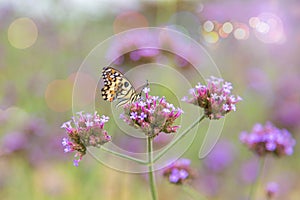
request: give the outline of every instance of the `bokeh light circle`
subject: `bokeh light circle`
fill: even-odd
[[[224,33],[223,27],[219,29],[218,33],[221,38],[227,38],[229,34],[225,32]]]
[[[233,31],[233,27],[232,23],[229,22],[225,22],[222,27],[223,31],[223,32],[228,34],[232,32]]]
[[[28,18],[18,18],[11,23],[8,29],[7,35],[9,41],[12,46],[18,49],[25,49],[30,47],[36,42],[38,35],[38,29],[35,23],[32,19]]]
[[[255,28],[256,28],[259,23],[260,23],[260,19],[257,17],[252,17],[249,19],[249,23],[250,27]]]
[[[210,32],[214,30],[214,23],[213,22],[208,20],[209,21],[207,21],[203,24],[203,28],[206,32]]]
[[[255,32],[255,36],[261,41],[265,43],[283,43],[285,40],[285,34],[283,26],[282,21],[278,16],[272,13],[261,13],[257,18],[255,21],[255,28],[254,26]]]
[[[217,32],[213,31],[208,33],[204,32],[203,35],[203,36],[206,42],[209,43],[213,44],[218,42],[219,40],[219,36]]]
[[[243,24],[237,24],[237,26],[234,31],[233,33],[234,37],[238,40],[246,40],[248,39],[250,34],[249,31],[249,27],[247,25]]]
[[[45,92],[45,99],[48,106],[48,107],[54,111],[59,112],[64,112],[70,109],[72,104],[71,97],[72,97],[72,93],[73,83],[71,80],[67,79],[68,80],[55,80],[48,84],[48,85]]]

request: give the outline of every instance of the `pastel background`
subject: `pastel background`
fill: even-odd
[[[247,199],[250,187],[258,172],[258,158],[239,141],[240,131],[251,131],[254,124],[270,121],[278,127],[287,129],[297,141],[299,137],[300,123],[300,70],[299,66],[300,36],[300,2],[272,0],[263,1],[253,0],[177,1],[173,0],[163,1],[115,1],[73,0],[65,1],[43,0],[39,1],[27,0],[1,0],[0,6],[0,199],[92,199],[127,200],[151,199],[146,176],[142,174],[130,174],[117,171],[98,163],[89,155],[85,156],[79,167],[74,167],[72,163],[72,155],[64,154],[61,140],[66,133],[59,127],[72,116],[72,90],[77,71],[83,61],[92,49],[102,41],[113,35],[129,29],[152,26],[159,27],[168,27],[186,34],[201,44],[208,52],[217,65],[224,79],[233,83],[234,93],[240,95],[244,100],[237,105],[237,111],[228,114],[220,140],[208,157],[203,160],[198,160],[198,152],[205,130],[200,129],[195,140],[183,157],[192,160],[192,167],[197,171],[198,177],[191,183],[191,187],[210,200],[237,199]],[[257,199],[265,199],[265,188],[268,182],[275,182],[279,185],[278,194],[274,199],[297,200],[300,195],[300,165],[299,158],[300,150],[297,143],[292,155],[280,158],[268,156],[257,192]],[[187,74],[191,72],[193,67],[179,56],[153,50],[151,51],[132,52],[114,61],[115,66],[125,71],[140,64],[161,61]],[[159,199],[193,199],[179,186],[170,184],[163,178],[161,170],[156,172]],[[119,137],[115,131],[114,136],[118,145],[133,151],[138,151],[144,147],[137,140]],[[130,45],[140,38],[152,42],[147,35],[139,34],[122,44],[116,43],[107,54],[108,59],[117,51]],[[85,81],[86,92],[79,101],[83,104],[98,100],[89,98],[89,87],[98,81],[85,74],[79,74]],[[185,42],[170,40],[165,42],[178,51],[185,49]],[[163,145],[171,138],[162,138],[156,145]],[[116,130],[108,123],[105,128],[112,133]],[[189,51],[191,59],[196,56],[195,52]],[[171,95],[169,101],[177,102],[176,98]],[[170,78],[169,82],[176,85],[176,80]],[[163,89],[157,88],[160,93],[169,92]],[[99,77],[103,68],[99,66]],[[103,109],[98,101],[97,108]],[[207,121],[202,126],[207,127]]]

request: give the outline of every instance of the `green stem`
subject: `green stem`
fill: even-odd
[[[249,195],[248,200],[255,199],[255,196],[256,192],[259,182],[260,175],[261,175],[263,170],[265,161],[265,157],[261,157],[263,158],[260,158],[260,162],[259,169],[256,179],[252,185],[251,186]]]
[[[101,147],[102,150],[112,154],[119,157],[132,161],[136,162],[140,164],[144,164],[144,165],[148,164],[148,162],[143,160],[132,157],[121,153],[116,152],[112,150],[106,148],[102,146]]]
[[[198,192],[194,190],[194,189],[187,185],[183,185],[183,187],[182,187],[185,192],[189,194],[192,198],[192,199],[197,200],[205,200],[206,198],[198,193]]]
[[[159,159],[171,148],[181,140],[179,139],[181,139],[193,128],[205,118],[205,115],[204,115],[200,117],[191,125],[177,137],[173,140],[170,143],[170,144],[159,153],[157,155],[154,159],[153,162],[155,162]]]
[[[148,173],[149,177],[150,191],[151,189],[152,200],[157,200],[158,198],[156,188],[154,173],[153,168],[153,149],[152,138],[148,137],[147,138],[147,145],[148,155],[149,171]]]

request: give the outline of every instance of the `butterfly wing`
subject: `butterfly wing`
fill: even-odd
[[[105,67],[102,72],[102,76],[104,81],[104,86],[101,91],[103,99],[111,102],[117,99],[120,100],[117,105],[117,107],[118,107],[127,103],[135,101],[138,97],[139,96],[136,92],[131,83],[124,77],[122,73],[115,69],[111,67]]]

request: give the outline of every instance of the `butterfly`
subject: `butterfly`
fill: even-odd
[[[115,100],[119,100],[118,104],[115,106],[118,107],[124,105],[128,103],[131,103],[141,98],[141,93],[137,93],[135,89],[130,82],[130,81],[125,78],[121,72],[111,67],[104,67],[102,71],[102,77],[104,81],[104,86],[101,90],[101,92],[102,96],[105,101],[113,102]]]

